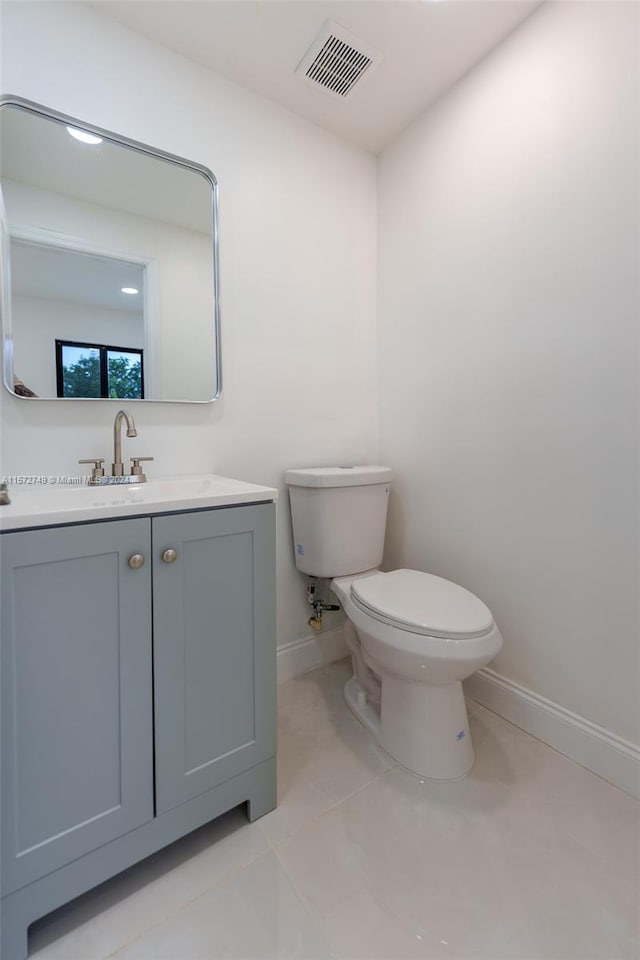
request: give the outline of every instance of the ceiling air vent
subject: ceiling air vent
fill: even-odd
[[[363,42],[340,25],[332,21],[327,21],[322,30],[309,49],[295,71],[301,78],[335,96],[346,98],[365,74],[381,61],[382,57],[381,53]]]

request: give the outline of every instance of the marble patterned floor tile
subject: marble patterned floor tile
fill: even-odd
[[[527,958],[638,957],[638,803],[617,789],[481,707],[470,717],[477,758],[473,772],[464,780],[445,783],[419,780],[396,766],[276,847],[278,856],[304,898],[322,915],[333,917],[347,899],[365,903],[371,897],[405,925],[411,944],[433,956]]]
[[[212,960],[305,957],[311,960],[401,960],[411,958],[442,960],[636,960],[640,955],[639,911],[640,803],[479,705],[467,702],[477,762],[469,776],[453,783],[422,780],[409,774],[386,754],[346,707],[341,691],[349,674],[348,660],[288,681],[279,690],[279,808],[251,825],[241,809],[232,812],[39,923],[31,939],[32,956],[46,960]]]
[[[243,809],[235,809],[77,899],[34,925],[29,936],[29,956],[42,960],[100,960],[112,953],[142,931],[156,924],[233,872],[239,870],[269,850],[269,845],[258,823],[249,824]]]
[[[279,783],[282,794],[285,798],[290,785],[304,782],[326,797],[329,805],[339,802],[395,765],[393,760],[346,707],[343,696],[343,687],[350,674],[347,660],[292,680],[285,684],[279,699]]]
[[[314,959],[331,955],[320,924],[305,905],[286,876],[273,853],[268,853],[251,864],[234,877],[218,885],[116,953],[112,960],[210,960],[214,958],[250,958],[254,960],[292,960],[299,958]]]
[[[464,957],[545,957],[551,960],[574,957],[633,957],[637,955],[637,891],[627,891],[608,863],[597,858],[549,819],[542,828],[525,810],[518,825],[517,798],[502,800],[492,807],[497,812],[514,805],[504,833],[484,830],[487,807],[479,814],[474,808],[472,790],[467,795],[467,802],[450,809],[436,801],[439,784],[414,782],[406,772],[397,767],[276,847],[277,855],[303,897],[319,914],[331,917],[348,899],[372,897],[398,920],[411,940],[418,938],[429,955]]]
[[[394,915],[367,890],[363,889],[345,898],[323,916],[324,929],[333,955],[338,960],[420,960],[431,956],[429,947],[423,940],[421,934],[412,932],[406,924]]]
[[[319,790],[310,782],[302,778],[291,782],[285,787],[279,786],[278,807],[260,819],[257,823],[269,840],[274,843],[282,840],[294,833],[307,823],[328,810],[333,804],[329,796]]]

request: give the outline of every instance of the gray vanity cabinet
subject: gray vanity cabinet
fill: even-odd
[[[275,754],[276,747],[273,717],[273,692],[275,688],[275,660],[271,645],[262,641],[263,629],[271,622],[275,582],[270,511],[261,505],[241,509],[154,518],[152,528],[154,556],[162,562],[155,562],[153,583],[156,795],[158,813],[177,806]]]
[[[153,799],[150,568],[131,569],[127,559],[134,554],[150,555],[149,520],[131,520],[4,534],[0,544],[2,568],[1,748],[2,752],[2,894],[6,895],[153,818]]]
[[[275,586],[274,503],[261,503],[3,533],[0,537],[2,589],[1,686],[1,960],[24,960],[27,954],[27,927],[34,920],[244,801],[252,821],[276,805]]]

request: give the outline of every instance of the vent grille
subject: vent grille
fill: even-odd
[[[327,39],[307,70],[305,76],[341,96],[346,96],[372,62],[370,58],[353,47],[332,35]]]
[[[329,21],[309,49],[295,72],[309,82],[319,86],[331,94],[344,98],[350,94],[356,84],[370,68],[382,59],[379,52],[362,43],[337,23]]]

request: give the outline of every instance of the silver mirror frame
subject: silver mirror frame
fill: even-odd
[[[222,366],[221,343],[219,251],[218,198],[218,182],[212,171],[205,166],[121,135],[18,96],[5,95],[0,97],[0,111],[7,106],[14,106],[39,117],[56,121],[62,124],[81,128],[110,142],[174,164],[200,174],[208,181],[212,189],[213,263],[214,291],[214,334],[216,347],[215,366],[215,395],[207,400],[180,400],[156,399],[128,400],[127,403],[174,403],[207,404],[220,399],[222,394]],[[11,327],[9,249],[9,230],[2,195],[0,189],[0,331],[2,338],[2,376],[4,387],[12,396],[22,400],[47,402],[62,400],[68,402],[99,402],[122,403],[121,400],[108,398],[32,397],[21,397],[13,391],[13,340]]]

